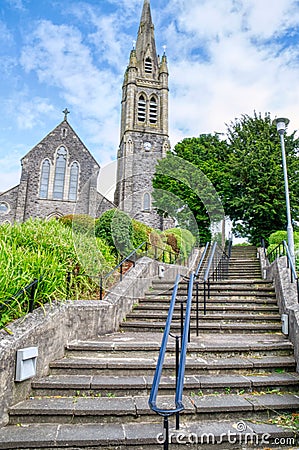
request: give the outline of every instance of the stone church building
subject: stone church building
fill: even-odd
[[[100,166],[70,125],[67,118],[68,110],[64,111],[64,120],[39,143],[21,159],[22,168],[20,184],[5,192],[0,194],[0,222],[21,222],[31,218],[44,218],[59,217],[69,214],[87,214],[93,217],[98,217],[106,210],[116,206],[138,220],[157,228],[164,228],[163,221],[152,208],[152,181],[157,161],[164,156],[170,147],[168,132],[168,72],[166,54],[159,58],[156,51],[154,28],[151,15],[150,0],[144,0],[142,13],[136,45],[131,52],[127,69],[124,76],[121,116],[120,145],[117,156],[117,182],[114,200],[114,204],[102,196],[97,190],[97,181],[100,170]]]

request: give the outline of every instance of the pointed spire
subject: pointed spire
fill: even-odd
[[[150,0],[144,0],[143,8],[140,23],[136,45],[136,54],[138,62],[143,64],[145,56],[150,56],[153,63],[153,65],[157,70],[158,66],[158,61],[156,49],[153,21],[152,20],[150,4]]]
[[[152,24],[151,12],[150,5],[150,1],[148,0],[144,0],[143,9],[141,18],[141,22],[151,22]]]

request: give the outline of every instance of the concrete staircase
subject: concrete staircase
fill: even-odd
[[[180,436],[173,428],[171,449],[183,448],[220,449],[248,449],[252,441],[259,448],[295,448],[296,444],[292,429],[278,427],[276,423],[285,423],[299,408],[299,375],[296,371],[292,345],[280,331],[281,327],[279,313],[272,285],[262,280],[255,248],[234,247],[229,272],[229,280],[213,283],[207,309],[207,315],[203,316],[202,296],[201,304],[199,337],[195,335],[195,310],[192,314],[192,334],[187,357],[184,398],[185,411],[181,415]],[[13,449],[122,449],[129,448],[141,450],[162,448],[162,419],[150,411],[147,404],[169,303],[173,281],[153,281],[153,286],[122,324],[119,333],[99,337],[98,341],[69,343],[66,347],[65,357],[51,364],[49,376],[32,382],[32,396],[10,408],[10,425],[0,430],[0,449]],[[170,340],[158,405],[173,406],[173,397],[175,364],[174,339]],[[185,298],[187,290],[186,284],[182,284],[178,296]],[[173,330],[179,332],[179,308]]]

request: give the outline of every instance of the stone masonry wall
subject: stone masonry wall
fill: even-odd
[[[299,373],[299,307],[296,284],[295,282],[291,283],[290,271],[287,267],[287,260],[286,256],[276,259],[270,266],[267,260],[262,249],[260,249],[260,255],[262,270],[264,272],[266,279],[273,280],[279,308],[281,314],[287,314],[289,319],[289,338],[294,346],[295,357],[297,362],[297,370]]]
[[[7,212],[4,213],[0,215],[0,223],[9,222],[9,223],[13,223],[15,219],[15,215],[17,203],[18,194],[19,186],[17,186],[1,194],[0,195],[0,203],[4,203],[8,208]]]
[[[47,375],[49,370],[49,363],[54,360],[60,358],[64,355],[64,348],[67,343],[74,340],[96,340],[101,335],[117,331],[120,324],[132,307],[150,286],[154,278],[158,277],[160,263],[145,257],[136,262],[136,266],[127,273],[122,282],[117,284],[110,292],[103,301],[77,301],[55,302],[51,305],[46,305],[44,310],[39,308],[32,313],[10,325],[11,335],[4,331],[0,331],[0,384],[1,388],[0,397],[0,425],[5,425],[8,420],[7,410],[9,406],[25,398],[30,393],[31,379],[20,383],[14,382],[16,353],[18,349],[34,346],[38,347],[39,356],[37,362],[37,378]],[[187,267],[163,264],[167,279],[174,279],[178,273],[185,275],[189,272]],[[200,253],[196,249],[189,261],[188,266],[194,270]]]

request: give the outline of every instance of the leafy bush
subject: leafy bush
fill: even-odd
[[[287,232],[285,231],[276,231],[276,232],[271,234],[269,238],[269,246],[277,245],[281,243],[283,240],[287,241]]]
[[[283,240],[287,242],[288,242],[288,240],[287,231],[280,230],[275,232],[270,235],[269,239],[268,254],[270,254]],[[299,270],[299,232],[294,232],[295,255],[296,261],[296,267],[297,273]]]
[[[95,235],[103,239],[109,245],[111,249],[114,249],[115,253],[123,256],[129,254],[133,249],[132,241],[133,231],[132,222],[129,216],[124,212],[116,209],[112,209],[102,214],[100,218],[96,220],[95,229]]]
[[[271,234],[269,238],[269,245],[273,245],[274,244],[278,245],[279,244],[284,240],[287,242],[288,240],[287,231],[279,230],[281,231],[277,231]],[[294,243],[299,245],[299,232],[294,232]]]
[[[153,230],[152,228],[138,221],[133,219],[132,221],[133,231],[132,243],[134,248],[136,248],[144,242],[150,243],[150,235]]]
[[[171,248],[174,253],[177,254],[179,253],[178,240],[176,236],[173,233],[169,232],[165,232],[166,238],[167,238],[166,242]]]
[[[194,245],[195,245],[196,239],[193,235],[189,230],[177,228],[167,230],[163,232],[167,236],[171,234],[175,236],[177,240],[177,247],[179,250],[179,256],[184,259],[188,257],[189,256]]]

